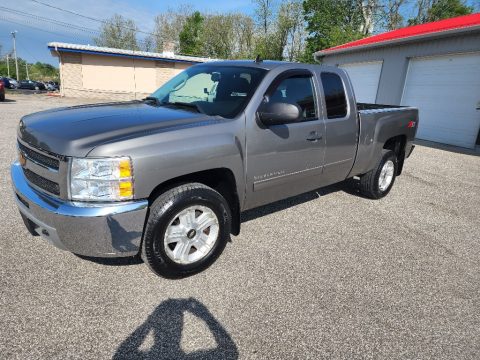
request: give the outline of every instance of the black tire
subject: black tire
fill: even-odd
[[[163,193],[153,202],[145,228],[141,254],[143,260],[153,272],[162,277],[169,278],[180,278],[195,274],[208,268],[221,254],[230,238],[231,218],[231,211],[224,197],[212,188],[199,183],[189,183],[174,188]],[[219,227],[217,239],[205,257],[195,262],[188,264],[180,264],[172,260],[165,251],[164,239],[167,228],[177,214],[182,210],[195,205],[206,207],[213,211],[218,219]]]
[[[387,149],[383,149],[381,158],[376,167],[369,172],[365,174],[360,177],[360,189],[363,195],[373,199],[378,199],[382,198],[388,194],[393,186],[395,181],[398,168],[398,160],[394,152]],[[383,167],[387,161],[392,161],[394,165],[393,177],[390,184],[386,189],[382,191],[379,186],[379,180],[381,172]]]
[[[1,102],[5,101],[5,94],[0,94],[0,101],[3,101]]]

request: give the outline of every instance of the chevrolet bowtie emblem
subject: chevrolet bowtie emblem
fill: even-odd
[[[22,151],[19,151],[19,162],[22,167],[26,165],[26,158]]]

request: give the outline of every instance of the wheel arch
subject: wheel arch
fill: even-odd
[[[173,188],[186,183],[190,183],[194,182],[203,184],[212,188],[221,194],[226,200],[229,205],[232,217],[232,226],[231,233],[237,236],[240,232],[240,200],[237,188],[235,177],[232,171],[227,168],[216,168],[214,169],[204,170],[176,177],[163,182],[155,187],[148,197],[149,205],[151,205],[156,198],[163,193]]]
[[[397,135],[386,140],[383,146],[383,149],[391,150],[396,154],[398,163],[397,172],[397,176],[402,173],[405,156],[405,151],[406,147],[407,139],[406,135]]]

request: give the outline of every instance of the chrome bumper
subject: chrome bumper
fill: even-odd
[[[136,255],[140,248],[144,224],[148,207],[148,201],[144,200],[116,203],[84,203],[65,201],[39,192],[31,187],[26,180],[19,162],[15,162],[11,167],[11,176],[15,199],[25,224],[32,235],[40,235],[57,247],[80,255],[96,257],[119,257]]]

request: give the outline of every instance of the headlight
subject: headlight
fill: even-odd
[[[70,192],[72,200],[85,201],[113,201],[128,200],[133,198],[134,191],[133,184],[133,173],[131,159],[128,157],[119,157],[117,158],[73,158],[71,163],[70,182]]]

